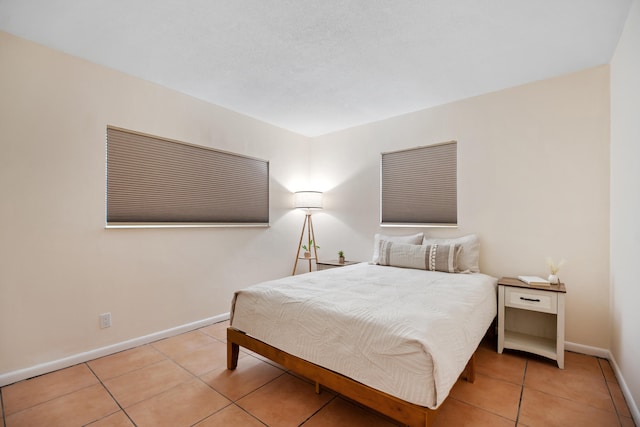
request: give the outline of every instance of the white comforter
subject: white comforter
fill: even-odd
[[[435,409],[442,403],[473,353],[496,314],[496,279],[483,274],[452,274],[363,264],[315,272],[262,283],[236,292],[232,306],[231,325],[262,341],[289,353],[344,375],[369,386],[415,404]]]

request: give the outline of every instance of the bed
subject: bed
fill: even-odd
[[[228,345],[228,369],[237,367],[239,345],[260,354],[316,382],[316,389],[322,385],[411,426],[428,426],[436,412],[461,374],[469,380],[473,379],[473,354],[496,315],[496,279],[481,273],[457,274],[363,263],[265,282],[236,292],[232,304],[230,326],[227,331]]]

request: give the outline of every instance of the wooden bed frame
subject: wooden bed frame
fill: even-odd
[[[388,394],[374,389],[338,373],[327,369],[290,354],[249,336],[243,332],[230,326],[227,330],[227,369],[234,370],[237,366],[240,346],[259,354],[315,382],[317,394],[321,384],[334,391],[411,427],[429,427],[436,417],[438,409],[433,410],[425,407],[410,403]],[[470,359],[461,376],[469,382],[475,382],[474,354]]]

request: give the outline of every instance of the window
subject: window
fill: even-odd
[[[269,225],[269,163],[263,160],[125,130],[108,126],[107,131],[106,226],[164,225]]]
[[[381,225],[386,226],[400,225],[417,226],[456,226],[457,220],[457,141],[443,143],[381,154]]]

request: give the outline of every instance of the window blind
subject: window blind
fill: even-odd
[[[268,161],[148,135],[108,126],[107,130],[106,217],[107,225],[127,223],[155,224],[159,223],[214,224],[269,224],[269,165]]]
[[[457,224],[457,141],[443,143],[381,154],[381,225],[435,225],[448,226]]]

